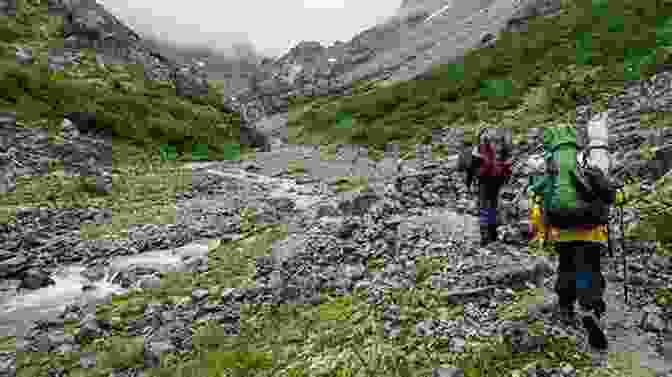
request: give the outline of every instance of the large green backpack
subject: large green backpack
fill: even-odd
[[[576,128],[571,127],[563,127],[547,128],[544,132],[544,146],[547,164],[550,164],[549,183],[544,194],[544,216],[546,224],[563,229],[571,228],[584,224],[609,224],[609,205],[614,203],[616,191],[604,174],[600,169],[584,166],[578,163],[579,148],[577,146]]]

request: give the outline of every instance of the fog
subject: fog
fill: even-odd
[[[257,52],[264,56],[275,57],[282,55],[299,42],[306,40],[318,41],[327,47],[336,41],[346,42],[360,32],[381,22],[395,14],[402,0],[285,0],[279,1],[257,0],[230,1],[201,0],[179,1],[153,0],[97,0],[100,4],[141,35],[188,45],[206,46],[227,54],[232,52],[231,45],[251,43]]]

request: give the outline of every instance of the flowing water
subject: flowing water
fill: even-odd
[[[213,240],[200,240],[178,248],[145,252],[132,256],[124,256],[111,259],[104,272],[102,279],[95,281],[88,280],[85,266],[77,265],[63,266],[53,273],[51,277],[55,284],[35,290],[0,296],[0,336],[20,336],[31,321],[56,319],[68,305],[78,302],[94,303],[101,302],[113,295],[128,291],[121,286],[118,278],[121,273],[135,267],[147,268],[162,273],[187,270],[197,259],[205,259],[209,250],[208,242]],[[213,174],[256,183],[260,183],[269,187],[269,198],[288,198],[294,201],[298,210],[306,210],[323,199],[290,180],[274,178],[246,172],[239,169],[229,171],[209,170]]]

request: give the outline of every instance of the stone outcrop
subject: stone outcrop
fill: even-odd
[[[17,7],[17,0],[0,0],[0,16],[14,16],[16,15]]]
[[[67,0],[49,0],[50,13],[62,16],[64,23],[64,48],[52,49],[49,54],[50,68],[56,70],[63,69],[64,65],[76,63],[80,48],[94,48],[101,63],[129,63],[142,65],[145,70],[145,77],[150,80],[169,81],[175,83],[178,96],[198,96],[207,94],[208,86],[203,74],[197,70],[189,67],[184,67],[169,59],[147,46],[138,34],[125,25],[94,0],[71,1]]]
[[[176,70],[173,80],[176,88],[177,95],[183,97],[196,97],[208,95],[209,86],[208,88],[207,78],[204,72],[192,66],[193,67],[182,67]]]

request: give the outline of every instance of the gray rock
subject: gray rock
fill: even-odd
[[[202,75],[192,69],[185,67],[175,70],[174,77],[174,81],[176,89],[176,94],[181,97],[199,97],[207,95],[209,90],[207,79]]]
[[[545,338],[542,336],[535,336],[530,334],[527,323],[523,321],[506,321],[501,324],[499,330],[505,341],[511,348],[513,352],[532,352],[541,350],[545,343]]]
[[[465,339],[458,337],[454,337],[456,338],[452,338],[450,344],[450,348],[451,352],[462,353],[465,351],[466,341]]]
[[[12,258],[0,261],[0,278],[7,278],[12,276],[16,276],[20,272],[26,269],[29,261],[26,257],[22,256],[17,256]]]
[[[666,330],[667,326],[666,322],[659,313],[651,312],[643,312],[640,324],[640,328],[646,331],[653,332],[662,332]]]
[[[340,201],[338,208],[345,216],[362,216],[367,213],[373,204],[381,198],[373,192],[369,191],[365,191],[365,192],[353,194],[345,194],[346,200]]]
[[[63,71],[66,67],[75,65],[74,66],[78,65],[81,61],[81,53],[77,51],[70,49],[54,48],[50,48],[48,55],[48,66],[50,70],[55,71]]]
[[[97,362],[97,356],[95,352],[85,352],[80,355],[80,364],[81,368],[86,369],[90,369],[95,367]]]
[[[49,276],[49,273],[43,270],[35,268],[33,268],[23,273],[23,277],[22,282],[20,288],[24,288],[26,289],[33,290],[55,284],[54,280]]]
[[[191,296],[192,296],[192,300],[196,302],[199,302],[203,300],[208,297],[209,293],[209,290],[200,288],[198,289],[193,290]]]
[[[17,0],[0,0],[0,16],[9,16],[11,17],[16,16],[17,8]]]
[[[74,349],[75,340],[74,336],[66,334],[61,330],[57,330],[55,331],[53,330],[48,333],[47,338],[51,349],[59,349],[63,350],[70,349]]]
[[[145,342],[144,354],[145,358],[145,368],[154,368],[160,365],[161,356],[166,353],[175,351],[176,347],[167,340],[161,341]]]
[[[479,288],[460,290],[452,290],[444,294],[444,298],[451,304],[458,304],[473,300],[477,297],[489,296],[494,293],[495,286],[488,286]]]
[[[161,273],[157,269],[147,266],[129,266],[129,268],[121,271],[112,279],[111,283],[120,285],[124,288],[128,288],[136,286],[144,279],[147,279]]]
[[[434,369],[432,377],[464,377],[464,370],[454,367],[440,367],[442,368],[438,368]]]
[[[16,54],[17,62],[20,64],[25,65],[29,65],[34,63],[35,59],[33,53],[31,49],[26,47],[17,47],[16,50]]]
[[[94,314],[87,314],[80,322],[79,331],[76,337],[76,341],[81,344],[82,342],[100,337],[104,335],[104,331],[100,323],[96,318]]]
[[[270,151],[271,143],[271,139],[269,136],[262,133],[253,126],[242,124],[240,126],[240,144],[262,149],[262,151]]]
[[[76,128],[79,132],[88,133],[98,128],[97,123],[97,118],[96,113],[90,112],[69,112],[64,114],[64,118],[72,123]],[[67,129],[70,125],[64,122],[62,127]]]
[[[155,276],[149,276],[151,277],[144,278],[140,280],[139,284],[139,288],[144,289],[159,289],[161,286],[161,280],[159,277]]]
[[[92,282],[96,282],[101,280],[105,277],[106,271],[104,267],[102,266],[93,266],[89,268],[82,272],[82,276],[83,276]]]
[[[434,322],[430,320],[425,320],[427,321],[422,321],[416,324],[415,330],[416,336],[423,337],[432,336],[434,332],[434,326],[435,328]]]
[[[0,352],[0,376],[7,377],[16,377],[16,353],[4,352]]]

